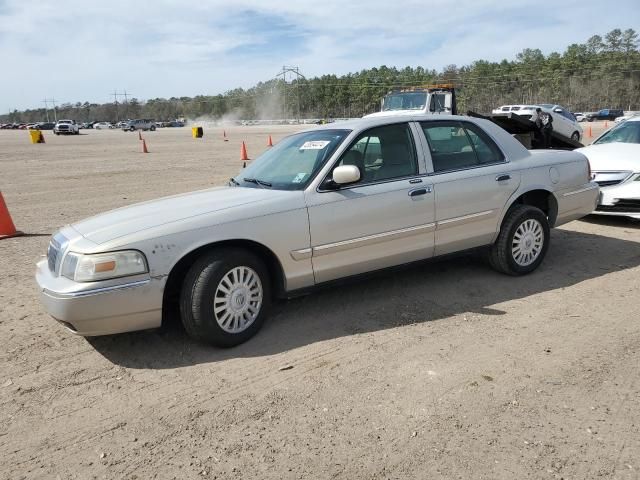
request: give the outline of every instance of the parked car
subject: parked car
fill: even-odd
[[[544,111],[552,115],[553,119],[553,129],[558,133],[579,142],[582,137],[583,131],[573,114],[563,107],[559,105],[549,104],[540,104],[538,105],[513,105],[500,107],[502,113],[509,113],[501,109],[510,108],[509,112],[522,116],[533,121],[537,118],[536,108],[540,108]],[[493,113],[497,113],[495,109]]]
[[[515,113],[521,110],[529,112],[531,111],[535,111],[536,106],[530,105],[504,105],[491,111],[494,114],[514,112]]]
[[[127,122],[122,128],[126,131],[131,131],[140,130],[149,131],[147,130],[156,131],[156,125],[153,120],[145,119],[137,119],[135,120],[131,120]]]
[[[94,130],[95,129],[111,129],[115,127],[110,123],[108,122],[98,122],[93,125]]]
[[[586,114],[581,112],[574,112],[572,113],[576,120],[576,121],[581,122],[587,121],[586,120]]]
[[[167,126],[170,127],[178,128],[186,126],[185,125],[185,123],[180,121],[170,121]]]
[[[53,122],[40,122],[42,123],[37,123],[34,128],[41,130],[53,130],[55,126],[55,123]]]
[[[640,117],[636,116],[618,124],[613,128],[605,132],[589,146],[576,150],[586,156],[589,160],[592,170],[593,179],[600,186],[600,194],[598,200],[598,205],[594,213],[598,214],[624,216],[640,219]]]
[[[591,122],[595,120],[615,120],[616,118],[624,115],[623,109],[602,109],[597,112],[587,114],[587,121]]]
[[[638,112],[631,112],[619,117],[617,117],[614,121],[614,123],[618,123],[623,122],[629,119],[637,116],[640,115],[640,113]]]
[[[53,129],[56,135],[65,134],[79,134],[79,125],[73,120],[64,119],[62,120],[58,120]]]
[[[266,151],[230,181],[229,185],[165,198],[119,209],[64,227],[51,238],[46,259],[38,263],[36,277],[45,309],[73,332],[82,335],[99,335],[158,327],[169,305],[177,302],[185,329],[192,337],[219,346],[234,346],[253,336],[265,320],[273,297],[286,297],[322,283],[476,247],[485,248],[492,267],[514,277],[532,272],[541,264],[549,246],[549,229],[586,215],[594,209],[599,188],[590,179],[587,158],[573,151],[528,151],[508,133],[489,121],[468,117],[421,115],[406,117],[374,117],[343,122],[293,134]]]

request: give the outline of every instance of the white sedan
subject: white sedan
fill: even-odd
[[[94,129],[110,129],[114,128],[113,125],[108,122],[99,122],[94,124]]]
[[[625,216],[640,219],[640,117],[636,116],[618,124],[595,140],[592,145],[576,150],[586,156],[590,162],[593,178],[600,186],[600,195],[597,208],[594,213],[599,214]]]

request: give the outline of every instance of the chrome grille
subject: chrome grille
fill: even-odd
[[[632,172],[630,171],[593,171],[593,179],[601,188],[604,187],[614,186],[624,182],[631,176]]]

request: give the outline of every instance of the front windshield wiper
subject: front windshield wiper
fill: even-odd
[[[266,181],[261,180],[253,178],[243,178],[244,181],[249,183],[253,183],[259,185],[263,187],[272,187],[272,184]]]
[[[239,182],[235,180],[236,179],[232,177],[229,181],[231,182],[229,183],[232,183],[237,186],[240,186],[240,183]]]

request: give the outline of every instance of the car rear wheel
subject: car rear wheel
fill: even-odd
[[[255,255],[242,249],[226,248],[213,251],[199,258],[192,266],[185,277],[180,299],[180,309],[182,322],[188,334],[195,339],[220,347],[231,347],[244,342],[257,333],[267,316],[271,298],[269,276],[264,263]]]
[[[151,131],[155,131],[156,129],[156,127],[155,126],[151,126],[150,129]]]
[[[516,276],[529,273],[536,269],[542,262],[548,248],[550,239],[550,229],[546,215],[538,208],[528,205],[516,205],[509,210],[503,222],[498,238],[491,248],[489,255],[489,262],[494,269],[505,274]]]
[[[135,131],[135,127],[133,126],[131,127],[130,128],[131,133],[132,132]]]
[[[579,132],[575,131],[577,132],[573,132],[572,136],[571,134],[571,139],[576,142],[580,140],[580,136]]]

